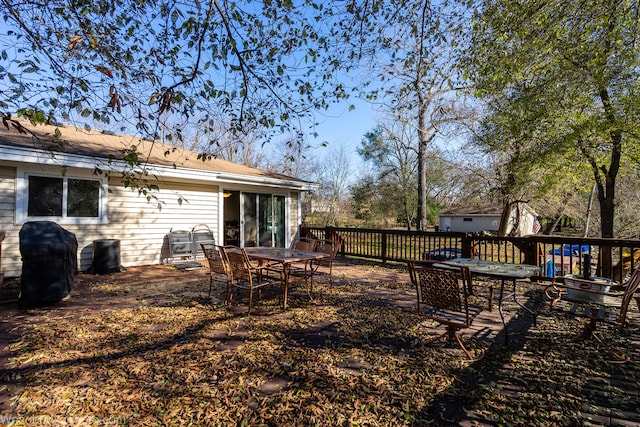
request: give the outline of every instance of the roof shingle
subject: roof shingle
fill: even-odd
[[[0,145],[39,149],[105,159],[123,160],[125,152],[135,147],[140,163],[156,165],[253,176],[277,179],[283,179],[304,182],[303,180],[277,173],[238,164],[218,158],[211,158],[207,156],[200,156],[196,152],[173,146],[157,141],[149,141],[135,136],[114,134],[68,126],[39,125],[35,126],[25,120],[19,120],[28,132],[24,134],[13,128],[8,129],[0,125]],[[59,132],[59,137],[56,137],[56,128]]]

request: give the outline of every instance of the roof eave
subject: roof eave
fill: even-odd
[[[290,180],[260,176],[227,173],[162,165],[150,164],[140,168],[142,173],[183,180],[194,180],[221,183],[246,184],[277,187],[301,191],[315,191],[319,185],[305,181]],[[131,170],[131,166],[121,160],[110,160],[105,158],[65,153],[53,153],[46,150],[11,146],[0,146],[0,156],[4,161],[47,165],[63,167],[71,167],[87,169],[93,169],[97,167],[109,172],[122,172]]]

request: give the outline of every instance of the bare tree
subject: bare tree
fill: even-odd
[[[290,135],[280,140],[271,143],[268,152],[268,159],[265,168],[276,172],[306,180],[313,180],[318,167],[318,163],[314,157],[309,157],[313,149],[311,145],[303,141],[298,140],[295,135]]]
[[[329,151],[316,169],[316,180],[319,184],[319,189],[318,194],[312,195],[314,203],[314,213],[318,215],[322,218],[323,225],[336,225],[338,218],[344,211],[345,202],[347,195],[349,183],[352,177],[352,169],[350,160],[346,151],[342,146]]]
[[[367,99],[378,104],[388,115],[403,110],[402,117],[413,117],[408,123],[416,129],[418,182],[417,187],[418,210],[417,217],[417,229],[423,229],[427,226],[428,196],[428,167],[429,147],[437,137],[444,137],[462,121],[474,115],[463,103],[464,93],[455,83],[456,79],[455,71],[452,67],[452,44],[455,39],[456,16],[447,2],[437,3],[414,0],[395,0],[388,2],[365,2],[354,9],[358,20],[358,43],[351,44],[354,54],[365,63],[366,84],[357,90]]]

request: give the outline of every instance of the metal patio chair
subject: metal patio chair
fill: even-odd
[[[198,224],[192,228],[191,232],[191,236],[193,241],[193,259],[197,261],[199,251],[203,244],[206,245],[215,245],[215,239],[213,233],[208,225],[204,224]]]
[[[230,305],[232,300],[233,292],[233,288],[249,291],[249,304],[248,313],[250,316],[252,308],[254,291],[258,291],[261,298],[261,288],[271,285],[271,282],[264,277],[264,273],[271,266],[267,265],[258,265],[251,262],[244,248],[239,248],[226,246],[221,248],[221,252],[225,254],[230,266],[231,276],[227,290],[226,297],[226,304]]]
[[[201,244],[201,248],[208,262],[209,268],[209,287],[208,298],[211,298],[211,293],[214,281],[223,282],[225,286],[226,292],[228,292],[229,286],[231,279],[231,272],[229,263],[226,252],[223,248],[214,245],[206,244]]]
[[[455,340],[471,361],[475,359],[464,345],[459,334],[460,330],[470,328],[474,319],[484,309],[480,306],[468,304],[468,292],[471,282],[471,275],[468,267],[440,262],[436,264],[447,268],[440,268],[433,265],[437,262],[429,261],[415,261],[407,260],[411,280],[416,288],[418,313],[441,324],[446,326],[446,332],[437,338],[447,337],[448,342]]]
[[[335,261],[337,253],[340,248],[340,242],[332,240],[325,240],[323,241],[318,241],[315,248],[315,251],[329,255],[327,258],[320,259],[313,262],[314,272],[318,271],[319,267],[326,267],[330,282],[330,289],[333,289],[333,283],[334,285],[332,270],[333,272],[333,265]]]
[[[193,239],[190,231],[184,230],[175,230],[171,228],[167,236],[169,248],[169,257],[173,263],[177,259],[183,261],[192,259],[194,251],[193,248]]]
[[[288,268],[288,274],[290,282],[300,281],[304,281],[307,292],[312,299],[313,285],[313,278],[314,270],[312,260],[307,260],[309,261],[291,263]],[[317,241],[314,239],[301,238],[292,245],[292,249],[311,252],[315,252]]]

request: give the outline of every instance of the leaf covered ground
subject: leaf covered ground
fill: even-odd
[[[153,280],[118,280],[116,275],[96,278],[78,286],[70,300],[53,307],[3,312],[3,316],[14,315],[13,321],[2,319],[15,338],[10,345],[11,357],[2,372],[17,381],[3,390],[12,394],[11,415],[4,418],[13,425],[250,426],[300,425],[310,426],[483,425],[604,425],[616,420],[640,423],[638,388],[640,376],[637,304],[629,328],[601,327],[601,338],[632,359],[624,363],[609,363],[610,354],[592,342],[561,344],[578,332],[581,322],[547,310],[537,289],[522,289],[539,312],[537,326],[523,315],[511,320],[512,344],[504,347],[498,313],[492,313],[464,338],[469,347],[485,356],[477,361],[468,361],[458,347],[425,342],[443,330],[417,316],[411,301],[413,291],[403,270],[390,273],[384,267],[348,268],[337,274],[335,287],[317,283],[314,302],[300,289],[291,293],[289,310],[282,312],[277,289],[267,291],[257,303],[254,316],[248,317],[242,296],[230,310],[220,303],[223,290],[217,288],[211,301],[206,298],[208,283],[203,272],[184,272],[182,276]],[[507,312],[514,315],[518,306],[506,306]]]

